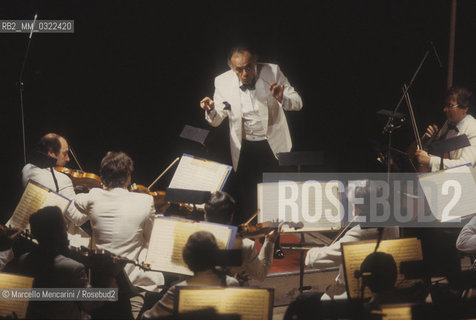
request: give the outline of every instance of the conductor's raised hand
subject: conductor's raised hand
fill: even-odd
[[[209,111],[214,109],[215,105],[214,101],[208,97],[204,97],[200,102],[200,107],[204,110]]]
[[[274,82],[270,85],[270,89],[269,87],[271,93],[275,99],[282,103],[283,97],[284,87],[283,85],[279,85],[275,82]]]

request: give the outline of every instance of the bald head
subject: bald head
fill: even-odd
[[[40,139],[38,147],[39,151],[55,159],[56,159],[56,166],[64,166],[70,161],[69,156],[69,146],[66,140],[61,136],[55,133],[48,133]]]

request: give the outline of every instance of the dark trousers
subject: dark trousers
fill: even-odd
[[[236,211],[234,221],[235,225],[243,223],[249,219],[257,211],[257,184],[262,182],[262,178],[263,172],[273,172],[277,171],[279,167],[278,162],[271,149],[267,140],[261,141],[249,141],[243,140],[235,179],[235,183],[233,195],[236,201]]]

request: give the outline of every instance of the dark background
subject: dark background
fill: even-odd
[[[326,165],[316,170],[335,172],[385,171],[377,162],[374,145],[386,142],[381,131],[386,120],[375,113],[382,108],[393,109],[400,98],[402,84],[409,81],[432,40],[444,65],[440,68],[434,54],[429,55],[410,91],[418,126],[422,132],[429,123],[443,123],[442,99],[446,85],[450,10],[450,0],[414,1],[410,0],[338,1],[206,1],[1,1],[0,19],[32,19],[36,11],[39,19],[74,19],[75,34],[34,34],[24,73],[24,100],[26,143],[29,150],[44,133],[56,132],[66,137],[74,149],[85,171],[98,173],[100,160],[108,150],[125,150],[135,161],[134,182],[147,185],[176,157],[185,151],[230,164],[227,122],[218,128],[209,128],[199,107],[200,98],[213,95],[213,78],[228,69],[225,56],[233,42],[246,38],[256,49],[262,62],[277,63],[302,97],[304,106],[301,111],[287,113],[295,151],[320,150],[325,151]],[[4,218],[11,214],[21,194],[20,172],[23,165],[23,153],[18,78],[28,41],[28,34],[0,34],[0,106],[3,143],[2,160],[4,186],[0,208]],[[458,6],[454,81],[475,90],[476,85],[475,0],[458,0]],[[185,124],[211,129],[207,152],[178,137]],[[407,125],[393,134],[394,146],[404,150],[412,140],[411,128]],[[157,188],[167,187],[170,175],[157,184]],[[400,110],[407,113],[404,103]]]

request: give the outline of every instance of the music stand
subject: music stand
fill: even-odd
[[[211,192],[207,191],[204,191],[185,189],[167,188],[166,191],[164,200],[167,201],[177,203],[186,203],[195,205],[200,204],[207,202],[211,195]]]
[[[460,135],[443,140],[435,142],[429,146],[429,153],[435,155],[440,156],[440,170],[443,170],[443,158],[444,154],[453,151],[457,150],[461,148],[466,147],[471,145],[468,138],[466,134]]]
[[[302,165],[324,165],[325,163],[324,153],[321,151],[300,151],[298,152],[286,152],[277,154],[279,163],[279,166],[296,166],[298,174],[299,172],[300,174]],[[296,246],[300,247],[300,267],[299,286],[299,290],[301,293],[306,289],[310,289],[311,287],[304,288],[303,284],[304,270],[305,257],[305,253],[303,248],[305,244],[304,232],[300,232],[300,243]]]
[[[179,137],[183,139],[184,145],[184,152],[204,156],[209,153],[206,143],[209,136],[210,131],[205,129],[200,128],[189,125],[185,125],[180,134]]]

